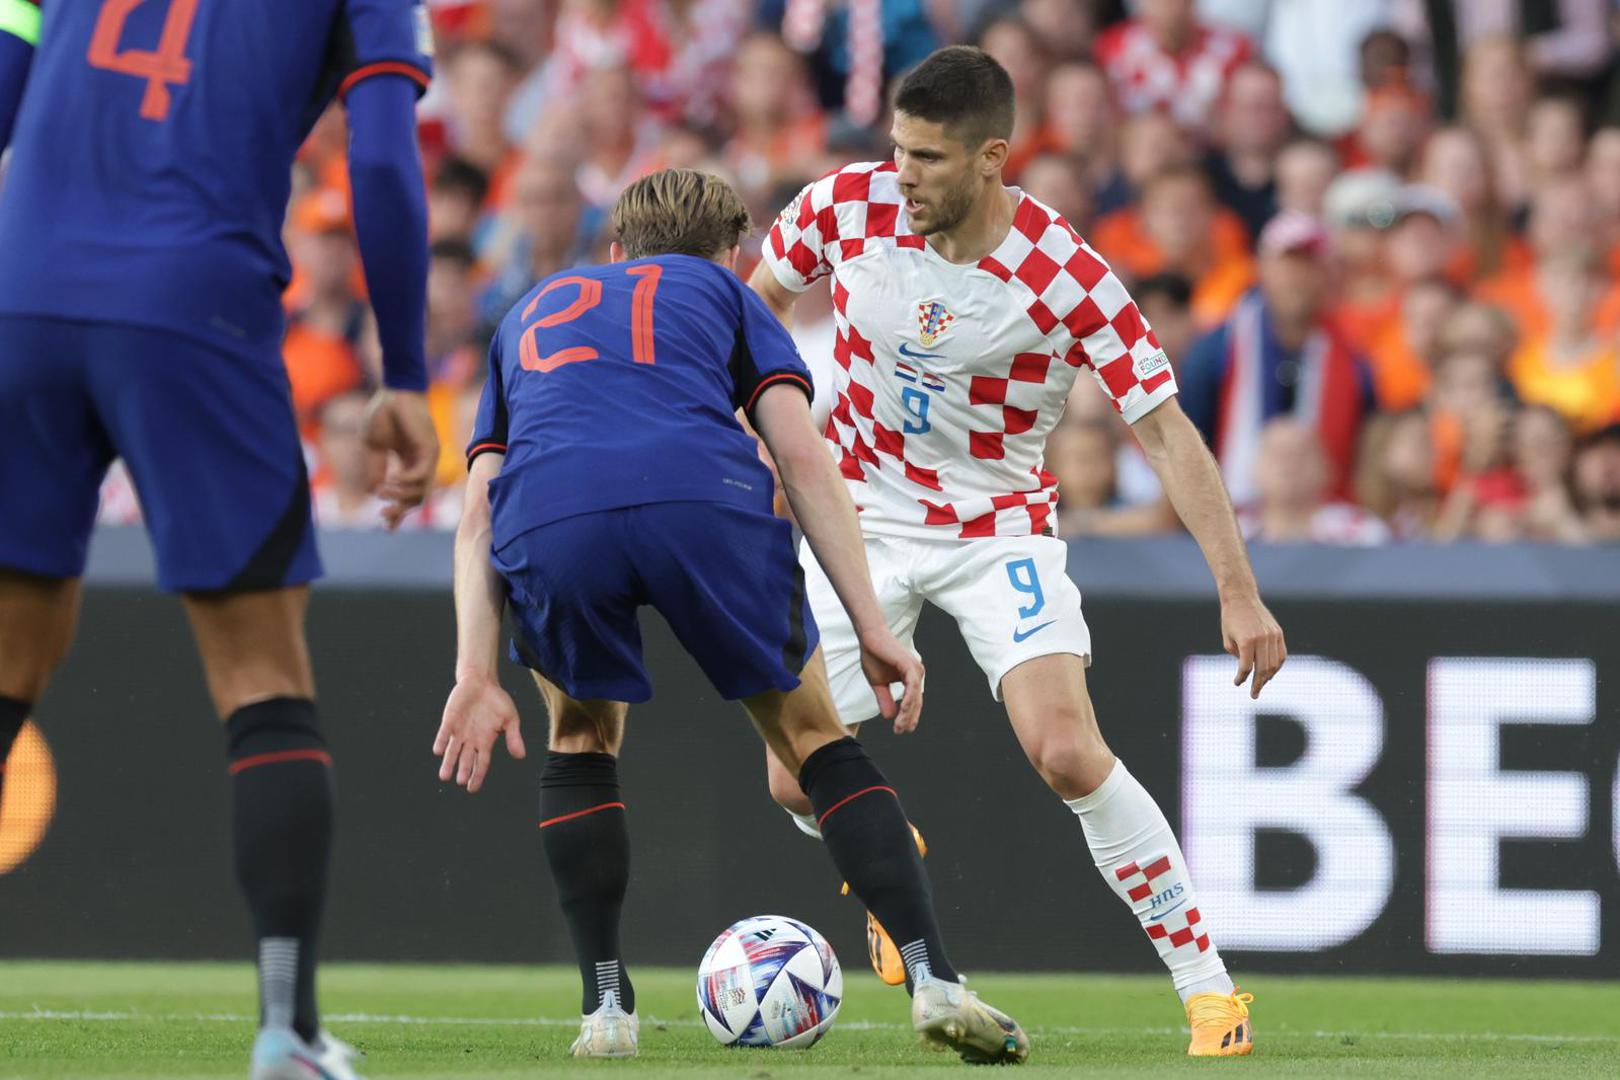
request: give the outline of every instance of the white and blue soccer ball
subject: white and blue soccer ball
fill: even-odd
[[[831,947],[817,931],[796,919],[767,915],[743,919],[725,930],[708,949],[699,967],[696,992],[701,1014],[710,1033],[723,1045],[802,1049],[813,1045],[831,1028],[842,1000],[842,972]]]

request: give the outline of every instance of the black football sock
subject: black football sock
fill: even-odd
[[[290,1026],[305,1041],[314,1041],[319,1027],[315,993],[316,942],[324,904],[333,821],[331,759],[317,726],[314,703],[308,699],[278,698],[238,708],[227,720],[229,772],[231,779],[236,875],[250,910],[258,951],[262,1026]]]
[[[574,945],[582,979],[582,1015],[598,1010],[606,993],[615,992],[624,1011],[635,1011],[635,994],[620,953],[620,918],[629,878],[629,838],[614,756],[606,753],[549,753],[541,778],[540,825],[543,846]]]
[[[917,978],[931,976],[954,982],[958,978],[945,953],[933,907],[931,889],[898,796],[858,741],[847,737],[819,748],[803,762],[799,783],[811,801],[826,847],[850,887],[893,938],[905,961],[908,992]]]
[[[31,713],[32,707],[31,703],[0,695],[0,795],[3,795],[5,765],[11,749],[22,727],[26,722]]]

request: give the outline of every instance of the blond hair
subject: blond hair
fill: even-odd
[[[750,215],[741,197],[725,180],[713,175],[689,169],[665,169],[637,180],[622,193],[611,211],[611,225],[629,259],[676,252],[712,260],[735,246],[751,229]]]

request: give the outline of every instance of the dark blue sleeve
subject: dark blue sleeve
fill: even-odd
[[[467,451],[468,465],[479,455],[487,452],[506,453],[508,446],[508,417],[501,372],[501,335],[498,331],[491,342],[488,358],[488,371],[473,424]]]
[[[1226,326],[1222,326],[1195,341],[1188,350],[1177,371],[1178,395],[1183,409],[1208,444],[1213,445],[1219,409],[1219,399],[1228,361]]]
[[[357,85],[377,75],[399,75],[415,84],[419,93],[426,90],[432,75],[433,40],[428,14],[422,0],[344,0],[342,30],[346,36],[339,96],[345,98]]]
[[[792,339],[780,321],[756,294],[728,271],[722,271],[735,280],[733,292],[739,301],[739,323],[730,366],[733,383],[733,405],[751,416],[753,408],[766,388],[777,383],[787,383],[801,388],[808,398],[813,397],[811,376]]]
[[[4,151],[8,143],[31,65],[35,45],[25,37],[0,29],[0,151]],[[26,18],[37,36],[37,10],[26,0],[8,0],[14,7],[12,14],[19,24]],[[9,5],[7,0],[0,0],[0,9]],[[20,25],[18,29],[27,34],[29,29]]]
[[[414,84],[399,78],[371,78],[355,86],[346,97],[350,127],[349,167],[355,226],[371,302],[379,329],[385,385],[396,390],[423,391],[428,385],[425,348],[427,253],[427,221],[424,178],[416,137]]]

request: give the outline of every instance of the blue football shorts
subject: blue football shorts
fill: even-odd
[[[82,576],[103,477],[116,456],[126,461],[155,551],[160,587],[173,591],[260,590],[305,583],[319,576],[307,475],[280,350],[227,352],[163,330],[45,318],[0,316],[0,567],[51,577]]]
[[[769,514],[724,503],[671,501],[577,515],[530,530],[494,552],[494,564],[505,581],[517,631],[512,655],[578,700],[603,699],[635,703],[649,700],[652,690],[643,662],[637,612],[644,605],[658,610],[722,697],[733,700],[772,690],[791,691],[819,639],[788,522]]]

